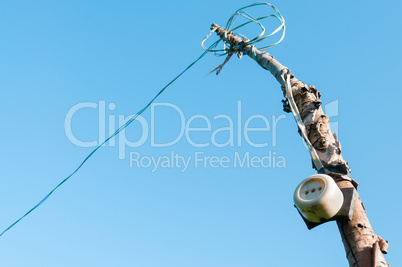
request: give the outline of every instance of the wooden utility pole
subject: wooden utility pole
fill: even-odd
[[[350,178],[350,170],[347,163],[343,158],[341,152],[341,146],[335,134],[332,134],[329,123],[329,118],[322,112],[320,97],[321,95],[315,87],[306,84],[299,80],[284,66],[269,54],[258,50],[255,46],[247,44],[248,39],[242,39],[221,27],[216,24],[212,24],[211,30],[215,30],[222,40],[232,48],[229,54],[229,58],[234,53],[242,53],[247,55],[253,59],[263,68],[270,71],[271,73],[281,85],[284,92],[286,79],[290,80],[291,89],[293,93],[293,97],[307,131],[308,139],[316,151],[323,166],[324,173],[331,176],[335,181],[339,188],[357,188],[358,183]],[[354,209],[352,220],[337,221],[338,228],[340,232],[350,266],[355,267],[388,267],[383,255],[387,253],[388,243],[379,236],[374,234],[360,198],[357,194]],[[284,111],[290,112],[289,105],[287,101],[284,101]],[[289,97],[285,94],[285,98]]]

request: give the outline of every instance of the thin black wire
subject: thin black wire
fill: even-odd
[[[224,51],[221,55],[225,55],[229,53],[231,49],[216,49],[217,45],[222,40],[220,39],[207,48],[203,46],[204,41],[217,29],[213,29],[206,37],[202,43],[202,46],[205,50],[198,58],[189,65],[178,75],[160,90],[144,107],[111,135],[94,149],[79,165],[76,169],[55,187],[41,200],[32,208],[2,232],[0,233],[0,237],[42,204],[52,195],[55,190],[56,190],[76,173],[87,161],[95,152],[129,125],[151,105],[155,101],[158,96],[164,92],[166,88],[170,86],[174,82],[183,74],[209,52],[214,52],[216,55],[218,51]],[[284,19],[278,10],[271,4],[264,2],[258,2],[239,9],[232,15],[227,24],[227,29],[230,28],[233,23],[239,15],[243,16],[250,20],[250,21],[236,27],[235,30],[252,22],[258,23],[265,32],[265,28],[261,25],[259,21],[272,16],[278,19],[282,24],[272,33],[265,37],[259,36],[249,41],[249,44],[260,42],[283,28],[281,39],[277,42],[269,46],[260,49],[265,49],[277,45],[282,41],[285,33],[285,25]],[[272,15],[261,17],[256,19],[243,10],[254,6],[258,6],[260,5],[268,5],[276,11],[278,15]]]
[[[124,129],[128,126],[140,115],[164,92],[167,87],[168,87],[174,82],[183,74],[209,52],[205,51],[194,61],[189,65],[178,75],[166,85],[150,100],[146,106],[145,106],[124,124],[120,127],[111,135],[94,149],[79,165],[74,171],[63,180],[55,187],[41,200],[32,208],[17,220],[8,227],[2,232],[1,231],[0,237],[9,230],[13,227],[19,222],[45,202],[53,193],[55,191],[63,184],[75,174],[88,160],[94,153],[111,139],[117,135]]]
[[[340,231],[341,235],[346,242],[349,248],[349,251],[352,255],[354,259],[357,266],[358,267],[359,267],[358,261],[350,243],[346,236],[342,225],[340,221],[336,221],[337,224]]]

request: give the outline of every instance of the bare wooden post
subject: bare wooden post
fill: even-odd
[[[214,23],[210,29],[215,29],[220,38],[232,48],[239,47],[238,50],[233,50],[232,53],[242,53],[248,55],[253,59],[263,68],[270,71],[281,85],[285,92],[284,75],[290,75],[290,83],[294,98],[302,119],[307,130],[308,138],[310,142],[316,150],[320,160],[324,167],[325,173],[331,176],[340,188],[357,187],[358,183],[350,178],[350,170],[347,163],[343,158],[341,152],[341,146],[335,134],[331,133],[328,117],[322,112],[320,97],[321,95],[315,87],[306,84],[296,78],[288,69],[266,52],[259,51],[256,47],[249,45],[243,40]],[[354,210],[354,214],[352,220],[348,221],[337,221],[338,228],[340,232],[350,266],[369,267],[385,267],[389,266],[382,255],[387,253],[388,243],[378,236],[374,234],[360,198],[357,194]],[[288,102],[284,101],[284,111],[289,112]]]

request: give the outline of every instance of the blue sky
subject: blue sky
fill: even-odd
[[[280,86],[270,74],[248,58],[232,58],[218,76],[207,74],[225,59],[208,54],[156,100],[159,105],[145,112],[141,123],[134,122],[114,144],[108,144],[96,153],[81,170],[49,198],[43,205],[0,238],[0,265],[9,267],[32,266],[142,266],[348,266],[343,246],[335,222],[308,231],[293,206],[293,191],[301,180],[315,173],[291,115],[282,111]],[[99,141],[99,136],[142,108],[161,88],[203,52],[200,44],[213,22],[223,25],[235,10],[253,2],[241,1],[172,1],[137,2],[131,1],[3,1],[0,5],[1,58],[0,62],[1,114],[0,228],[4,229],[33,206],[64,178],[94,149],[78,146],[66,131],[69,126],[75,139],[85,142]],[[352,177],[360,183],[359,191],[374,230],[391,244],[387,261],[394,267],[401,263],[396,254],[402,249],[398,202],[402,183],[396,168],[400,163],[400,100],[402,96],[398,80],[401,71],[400,2],[391,1],[358,3],[348,1],[274,1],[286,20],[287,30],[284,42],[268,51],[306,83],[313,84],[321,91],[323,104],[327,106],[343,148],[343,155],[352,169]],[[154,168],[152,159],[172,159],[171,154],[190,159],[188,169],[176,164]],[[267,159],[266,166],[233,165],[237,158],[247,156]],[[261,128],[268,124],[269,130],[244,134],[245,125]],[[182,126],[207,128],[210,121],[210,130],[182,133]],[[230,125],[230,119],[233,123],[233,144],[226,143],[231,137],[228,131],[214,132]],[[229,163],[218,165],[203,157],[228,158]],[[156,144],[174,143],[161,148],[152,143],[151,134]],[[70,123],[65,117],[76,107]],[[199,165],[194,164],[198,154]],[[266,21],[267,26],[276,21]]]

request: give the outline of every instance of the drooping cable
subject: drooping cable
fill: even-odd
[[[282,30],[282,34],[278,42],[258,48],[264,50],[272,47],[280,43],[284,39],[285,33],[285,21],[279,10],[269,3],[263,2],[258,2],[238,9],[229,19],[226,25],[226,29],[230,30],[237,19],[240,16],[247,19],[248,21],[232,29],[232,31],[240,28],[253,22],[258,24],[261,29],[261,33],[257,36],[244,43],[246,44],[254,44],[263,41]],[[240,48],[227,47],[225,43],[223,49],[217,49],[218,44],[220,43],[221,39],[218,40],[208,47],[204,45],[205,42],[217,28],[210,31],[201,44],[205,51],[194,61],[160,90],[150,101],[124,124],[117,129],[116,131],[89,153],[89,154],[76,168],[72,173],[65,178],[58,184],[44,197],[34,206],[18,219],[15,221],[8,227],[0,233],[0,237],[44,203],[56,190],[73,176],[93,155],[96,152],[111,139],[117,135],[128,126],[152,104],[167,88],[202,58],[209,52],[213,52],[215,55],[222,56],[227,55],[235,50]],[[275,10],[276,14],[255,18],[244,10],[255,6],[268,6]],[[265,34],[266,29],[265,28],[260,21],[270,17],[276,18],[281,24],[269,34]],[[237,35],[245,38],[242,34],[237,34]]]
[[[146,105],[134,115],[124,124],[120,127],[111,135],[94,149],[78,166],[72,173],[65,178],[56,186],[43,198],[32,208],[23,215],[8,227],[0,233],[0,237],[9,230],[13,227],[19,222],[45,202],[53,193],[55,191],[63,184],[69,179],[92,157],[94,153],[111,139],[120,133],[124,129],[129,125],[150,106],[166,89],[168,87],[174,82],[195,64],[209,52],[204,51],[198,58],[189,65],[179,74],[167,84],[149,101],[147,105]]]

